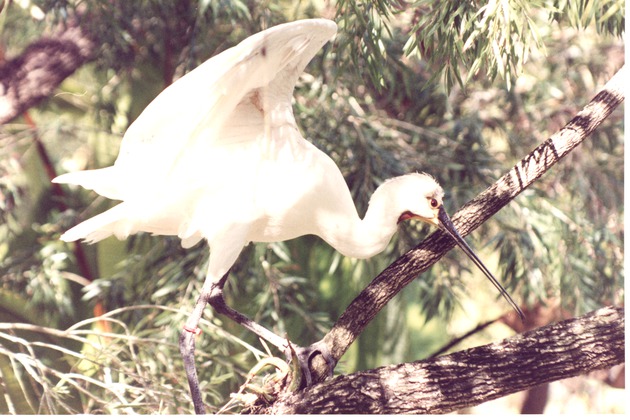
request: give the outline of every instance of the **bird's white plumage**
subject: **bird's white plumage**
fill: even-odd
[[[77,184],[110,198],[124,201],[118,207],[71,230],[63,238],[67,240],[86,239],[94,242],[112,233],[122,237],[140,230],[161,234],[179,234],[188,246],[200,237],[199,218],[215,219],[242,217],[244,222],[255,210],[257,200],[271,201],[263,197],[253,197],[251,180],[266,183],[257,177],[274,161],[285,159],[308,164],[308,154],[314,152],[312,145],[306,143],[298,132],[291,108],[292,91],[299,76],[314,55],[336,32],[336,25],[330,21],[319,19],[280,25],[246,39],[238,45],[210,59],[163,91],[143,112],[127,131],[123,139],[119,155],[113,167],[61,175],[54,182]]]
[[[219,241],[222,248],[233,248],[230,258],[235,258],[242,246],[250,241],[266,242],[284,240],[307,234],[318,234],[345,255],[367,257],[381,251],[395,232],[398,214],[426,206],[425,188],[432,194],[440,187],[427,175],[408,175],[405,182],[391,183],[383,189],[411,184],[404,194],[376,194],[364,220],[360,219],[341,173],[332,160],[302,137],[293,116],[291,101],[295,83],[307,64],[325,42],[336,33],[336,25],[329,20],[315,19],[280,25],[254,35],[207,61],[171,85],[152,101],[125,134],[117,160],[112,167],[61,175],[54,182],[77,184],[123,203],[82,223],[65,233],[62,238],[67,241],[83,239],[94,242],[113,234],[120,238],[142,231],[165,235],[179,235],[185,248],[207,238],[215,258]]]
[[[206,237],[212,251],[211,263],[220,252],[228,253],[225,264],[232,263],[244,245],[250,241],[265,242],[284,240],[307,234],[318,234],[343,254],[365,258],[382,251],[395,231],[400,213],[411,212],[431,222],[436,209],[428,208],[427,196],[442,196],[441,188],[430,176],[417,174],[407,175],[386,183],[378,189],[363,220],[359,217],[341,172],[330,158],[302,137],[293,116],[291,100],[295,83],[307,64],[326,41],[336,33],[336,25],[329,20],[315,19],[280,25],[254,35],[209,60],[165,89],[143,112],[125,133],[117,160],[112,167],[63,175],[54,181],[77,184],[123,203],[82,223],[65,233],[61,239],[97,241],[113,234],[120,238],[141,231],[164,235],[178,235],[186,248]]]

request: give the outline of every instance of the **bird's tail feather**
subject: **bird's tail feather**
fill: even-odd
[[[111,209],[89,219],[70,229],[61,236],[62,241],[71,242],[83,239],[87,242],[94,243],[113,235],[122,240],[133,233],[132,226],[124,217],[125,208],[125,203],[121,203]]]
[[[111,199],[119,200],[123,199],[120,186],[129,184],[126,182],[121,182],[113,166],[100,169],[80,171],[63,174],[53,179],[52,182],[66,184],[79,185],[83,187],[94,191],[101,195]]]

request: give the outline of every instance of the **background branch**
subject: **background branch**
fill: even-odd
[[[55,35],[48,37],[43,37],[29,45],[19,56],[0,64],[0,124],[7,123],[42,101],[48,99],[62,82],[84,64],[94,59],[95,46],[91,37],[79,26],[71,25],[63,26]]]

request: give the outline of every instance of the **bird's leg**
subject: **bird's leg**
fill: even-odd
[[[230,307],[225,302],[223,295],[223,287],[227,278],[227,274],[221,280],[212,290],[208,296],[208,302],[217,312],[226,316],[248,329],[283,352],[288,361],[293,360],[294,354],[297,359],[304,376],[307,386],[312,385],[312,377],[310,369],[310,362],[315,355],[320,354],[326,362],[329,369],[329,376],[332,376],[334,368],[337,362],[331,355],[327,346],[323,341],[319,341],[306,347],[300,347],[291,344],[288,339],[279,336]]]
[[[195,337],[198,333],[198,325],[206,305],[210,304],[217,313],[224,315],[248,329],[277,348],[284,353],[288,360],[292,360],[295,354],[308,386],[312,384],[312,376],[310,370],[310,362],[316,354],[322,354],[329,368],[330,377],[337,362],[331,355],[326,344],[320,341],[306,347],[293,346],[288,340],[281,337],[228,306],[223,297],[223,288],[228,277],[229,271],[217,282],[211,281],[204,285],[193,311],[187,321],[180,338],[180,351],[183,358],[192,398],[196,414],[205,414],[194,358]]]
[[[239,312],[229,307],[224,301],[221,287],[221,289],[213,290],[208,302],[217,312],[226,316],[253,332],[260,337],[270,343],[283,352],[289,361],[296,357],[304,376],[307,386],[312,385],[312,377],[310,369],[310,362],[315,355],[320,354],[326,362],[329,369],[329,376],[332,376],[334,368],[337,362],[331,355],[327,345],[323,341],[319,341],[306,347],[296,346],[290,343],[288,339],[282,338]]]
[[[219,282],[210,282],[207,286],[205,282],[192,314],[189,317],[180,336],[179,344],[180,348],[180,352],[182,356],[192,398],[196,414],[205,414],[205,409],[199,386],[199,382],[194,359],[195,343],[195,338],[199,332],[198,325],[213,289],[222,287],[226,280],[229,273],[229,271],[220,278]]]
[[[205,414],[205,409],[201,395],[194,357],[195,345],[195,338],[199,331],[198,325],[206,305],[209,303],[217,312],[226,316],[250,330],[285,353],[288,347],[285,340],[251,320],[242,314],[227,306],[223,298],[223,288],[228,277],[229,271],[222,276],[218,282],[212,281],[210,275],[204,285],[191,315],[188,319],[180,336],[179,343],[195,411],[198,414]]]
[[[195,345],[195,332],[187,330],[185,327],[179,338],[180,352],[182,356],[192,398],[196,414],[206,414],[199,386],[198,376],[196,370],[194,357]]]
[[[287,346],[286,341],[279,336],[253,321],[244,315],[228,306],[223,297],[223,289],[228,273],[217,283],[212,285],[211,289],[207,295],[205,295],[207,303],[211,305],[214,310],[218,313],[226,316],[253,332],[260,337],[273,345],[279,349],[284,350]],[[204,295],[202,290],[202,297]]]

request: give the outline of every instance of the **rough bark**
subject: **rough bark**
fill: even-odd
[[[567,123],[565,127],[543,142],[491,186],[468,203],[453,216],[453,223],[461,234],[465,236],[481,225],[574,149],[600,125],[624,99],[624,89],[627,76],[624,65],[583,110]],[[349,347],[371,321],[389,301],[420,274],[425,271],[456,245],[444,232],[437,231],[393,263],[371,282],[350,304],[323,340],[328,346],[334,359],[339,360]],[[321,380],[327,376],[327,367],[322,357],[315,357],[312,362],[313,376]]]
[[[279,399],[264,411],[273,414],[317,413],[322,414],[362,413],[383,414],[435,414],[446,413],[472,406],[546,383],[617,365],[624,362],[624,339],[625,321],[623,308],[606,307],[583,316],[536,329],[500,342],[469,349],[448,355],[416,362],[378,368],[335,378]]]
[[[0,64],[0,124],[7,123],[20,115],[25,111],[51,96],[57,87],[69,76],[88,61],[94,59],[95,45],[91,38],[78,26],[65,26],[54,35],[49,37],[44,37],[30,44],[19,56],[4,62]]]

